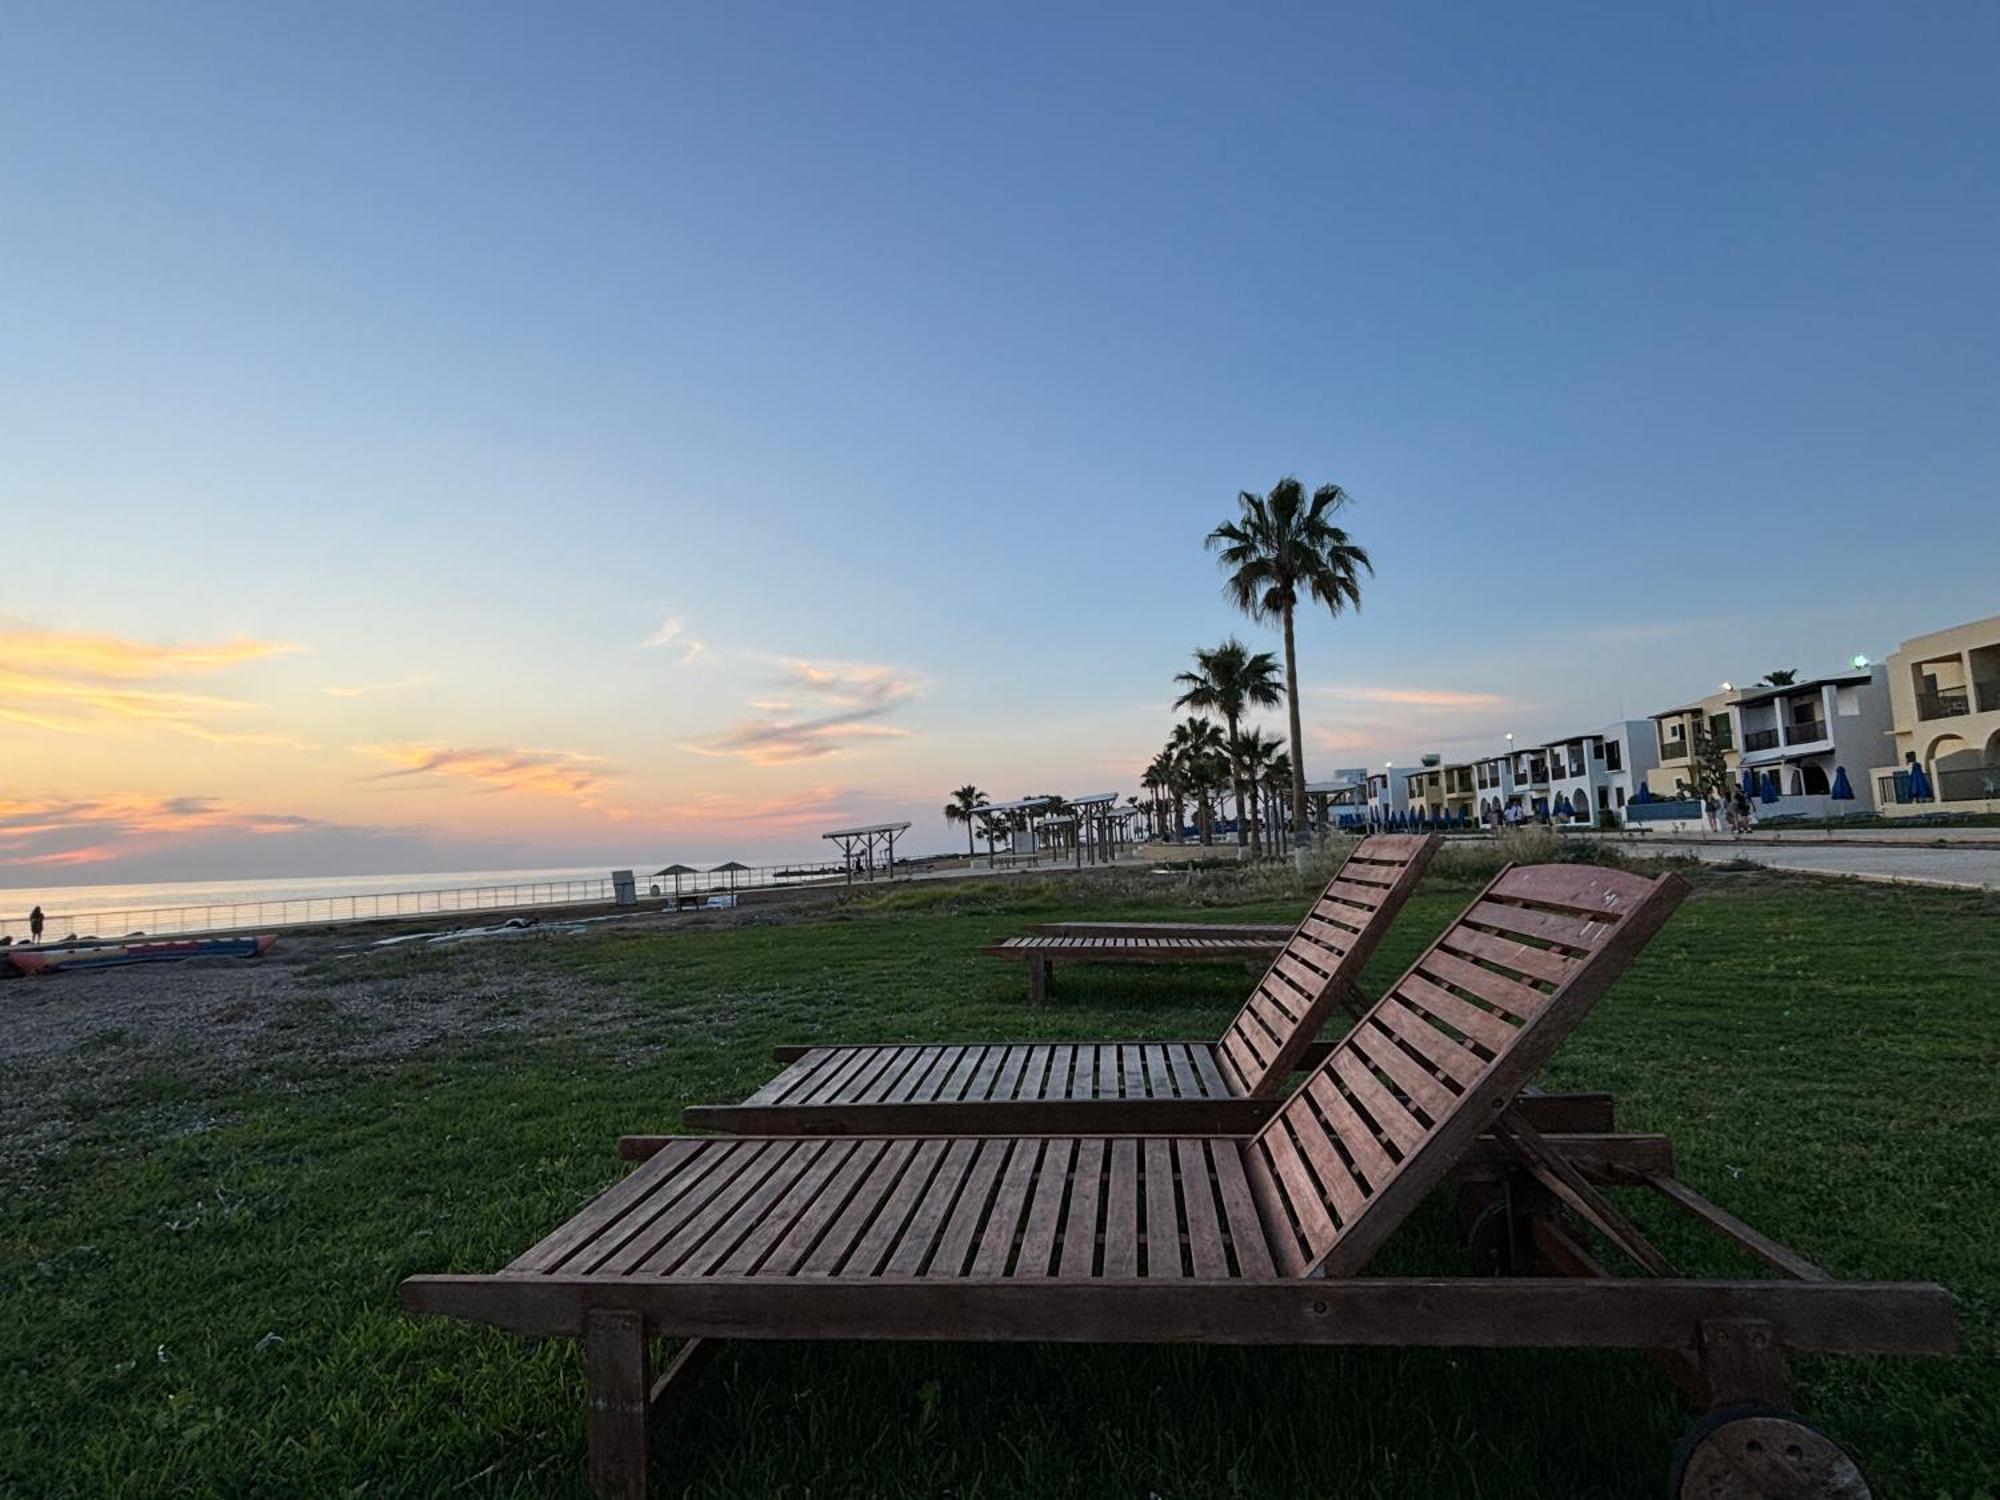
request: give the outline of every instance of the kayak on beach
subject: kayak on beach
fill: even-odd
[[[147,940],[73,941],[55,945],[15,946],[5,950],[5,957],[23,974],[44,974],[149,962],[173,961],[201,957],[252,958],[263,955],[276,941],[275,933],[250,936]]]

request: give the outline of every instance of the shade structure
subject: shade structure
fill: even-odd
[[[1635,795],[1629,800],[1636,804],[1648,804],[1655,800],[1654,796],[1651,792],[1649,785],[1642,784]]]
[[[1911,802],[1932,800],[1934,793],[1927,773],[1920,762],[1911,761],[1909,765],[1909,774],[1908,797]]]
[[[738,861],[732,860],[713,867],[710,873],[725,873],[728,877],[728,888],[733,891],[736,887],[736,874],[749,872],[752,867]]]
[[[1772,773],[1767,771],[1762,776],[1759,794],[1760,799],[1763,803],[1770,804],[1778,801],[1780,794],[1776,779]]]
[[[1855,795],[1844,767],[1837,767],[1829,796],[1834,800],[1854,800]]]
[[[681,878],[686,875],[692,875],[701,873],[694,867],[676,862],[653,873],[655,878],[669,876],[673,878],[676,898],[680,894]]]

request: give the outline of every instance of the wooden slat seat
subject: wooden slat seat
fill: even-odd
[[[1258,1129],[1328,1018],[1348,996],[1362,970],[1439,847],[1437,836],[1383,835],[1362,840],[1288,938],[1219,1042],[842,1045],[808,1049],[776,1078],[736,1106],[693,1106],[683,1114],[689,1127],[760,1133],[1022,1133],[1131,1131],[1240,1133]],[[1031,936],[1010,940],[1020,945],[1052,944],[1084,952],[1092,942],[1123,947],[1122,939]],[[1195,939],[1153,938],[1153,944],[1193,943]]]
[[[1511,1101],[1681,899],[1681,882],[1556,866],[1506,871],[1335,1047],[1256,1136],[1088,1135],[668,1138],[631,1174],[494,1276],[412,1276],[400,1288],[406,1307],[489,1322],[525,1334],[582,1336],[590,1391],[591,1476],[599,1496],[638,1500],[647,1491],[650,1423],[711,1338],[1520,1345],[1593,1345],[1655,1349],[1715,1401],[1777,1392],[1784,1348],[1949,1351],[1951,1300],[1939,1287],[1796,1282],[1401,1280],[1356,1276],[1419,1198],[1494,1135],[1532,1143],[1548,1175],[1580,1195],[1592,1191],[1554,1138],[1515,1125]],[[689,1339],[656,1386],[649,1375],[649,1338]],[[951,1068],[978,1077],[990,1058],[959,1058]]]
[[[1274,1269],[1235,1140],[1224,1138],[1035,1138],[681,1138],[653,1156],[588,1213],[527,1252],[508,1268],[509,1275],[687,1279],[745,1277],[1060,1279],[1272,1276]]]

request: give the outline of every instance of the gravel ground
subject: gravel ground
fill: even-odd
[[[522,950],[560,943],[590,943],[637,923],[679,930],[794,920],[800,902],[674,917],[651,916],[576,926],[546,923],[518,938],[376,947],[387,930],[287,933],[261,960],[193,960],[0,981],[0,1166],[60,1149],[87,1125],[97,1099],[152,1074],[211,1093],[232,1078],[245,1087],[297,1088],[301,1071],[325,1075],[329,1064],[392,1061],[479,1037],[523,1033],[616,1038],[633,1019],[629,1000],[612,987],[587,983],[544,964],[521,964]],[[206,1128],[162,1106],[162,1129]]]

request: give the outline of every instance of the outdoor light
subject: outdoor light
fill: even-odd
[[[1856,669],[1866,669],[1870,664],[1868,659],[1865,655],[1857,654],[1851,660],[1851,666]]]
[[[1719,685],[1722,691],[1727,692],[1733,690],[1733,685],[1728,681],[1724,681]]]

